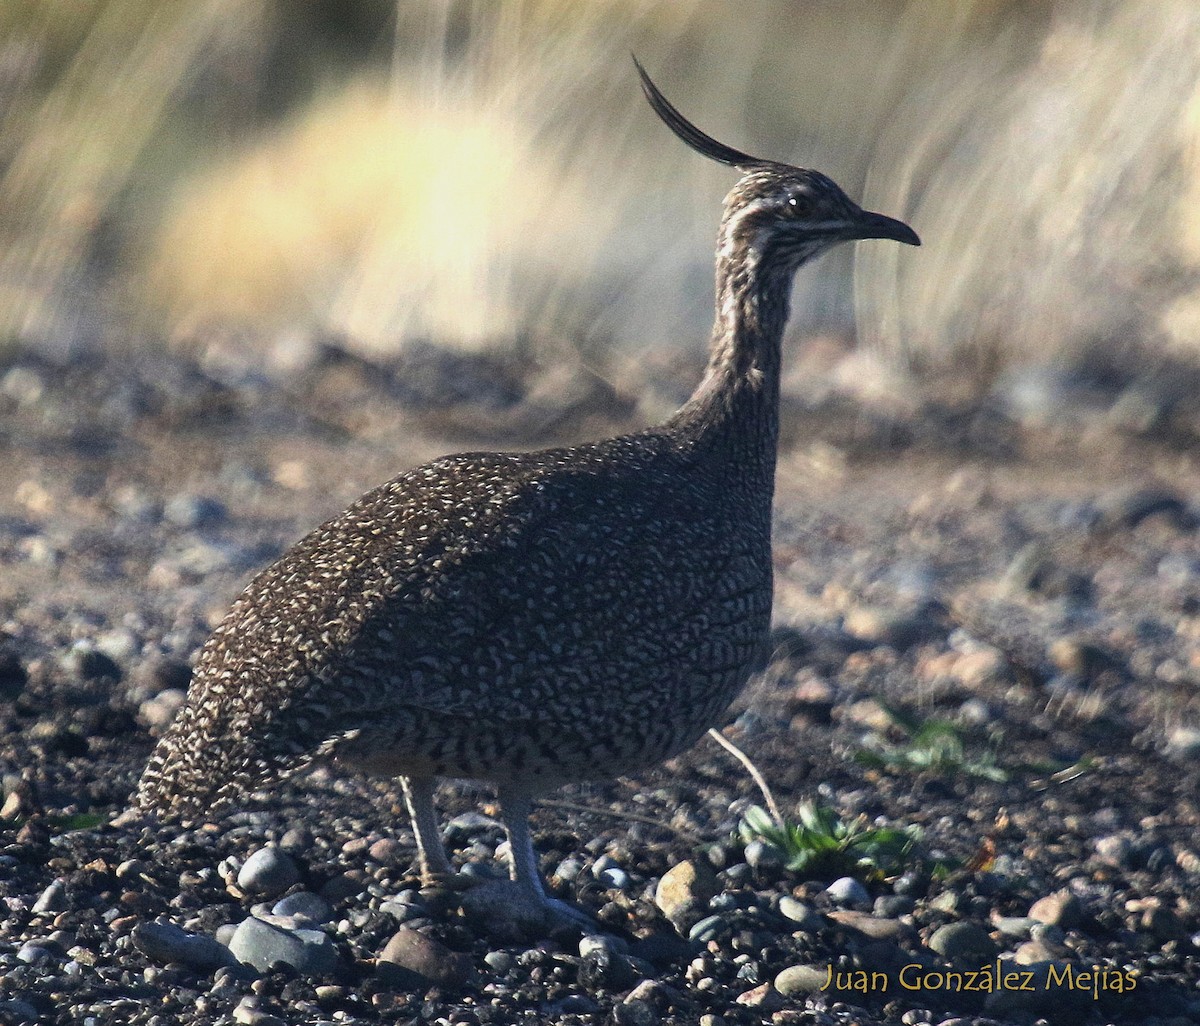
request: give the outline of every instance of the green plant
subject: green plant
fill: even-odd
[[[832,809],[806,802],[797,807],[798,822],[775,819],[761,806],[750,806],[737,828],[744,844],[758,839],[777,848],[784,857],[786,870],[821,877],[829,875],[864,875],[870,878],[891,876],[901,871],[912,861],[919,835],[917,828],[902,829],[870,827],[865,815],[846,822]]]
[[[1006,782],[1018,774],[1042,774],[1057,775],[1069,768],[1068,764],[1051,760],[1028,762],[1000,761],[998,739],[993,739],[987,748],[976,754],[969,753],[963,729],[949,720],[934,718],[922,719],[876,698],[877,703],[887,715],[894,727],[904,735],[903,743],[894,744],[880,738],[871,749],[860,749],[854,756],[856,762],[871,767],[949,775],[959,773],[999,782]],[[1074,765],[1082,772],[1091,767],[1090,760],[1084,759]]]

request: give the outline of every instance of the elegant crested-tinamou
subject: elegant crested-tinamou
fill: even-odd
[[[174,818],[200,818],[315,761],[399,778],[412,820],[423,875],[451,872],[438,827],[432,791],[436,777],[474,778],[495,783],[511,843],[513,880],[522,899],[551,920],[578,916],[576,909],[546,897],[527,825],[532,798],[570,781],[612,777],[663,760],[693,744],[721,715],[755,668],[769,625],[772,602],[771,520],[777,445],[781,347],[796,269],[840,242],[878,238],[919,246],[918,236],[903,222],[862,209],[821,173],[751,156],[714,140],[682,117],[638,66],[645,94],[656,114],[692,149],[741,172],[724,205],[716,249],[716,315],[707,367],[691,398],[664,423],[622,437],[535,452],[477,452],[448,456],[394,477],[306,536],[252,581],[201,650],[185,705],[153,753],[133,800],[136,809]]]

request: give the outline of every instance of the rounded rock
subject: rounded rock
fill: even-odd
[[[467,982],[473,972],[468,956],[454,952],[436,940],[410,928],[401,928],[386,944],[378,957],[377,972],[381,980],[386,983],[392,980],[402,983],[407,974],[414,974],[428,985],[456,988]]]
[[[293,916],[306,919],[315,923],[324,923],[332,919],[333,909],[325,899],[308,891],[298,891],[279,900],[271,909],[271,914],[279,916]]]
[[[826,888],[826,892],[832,901],[844,907],[850,907],[869,908],[871,904],[871,896],[863,884],[855,878],[847,876],[837,879]]]
[[[212,938],[186,931],[170,923],[151,922],[137,924],[130,937],[134,946],[152,960],[161,964],[181,963],[199,971],[206,971],[233,964],[234,959],[228,949]]]
[[[1061,891],[1039,899],[1030,907],[1029,917],[1045,924],[1060,926],[1065,929],[1071,929],[1079,925],[1083,917],[1083,906],[1079,898],[1068,892]]]
[[[656,886],[654,897],[655,903],[667,919],[678,926],[678,921],[694,914],[697,919],[700,912],[720,889],[714,869],[706,862],[687,860],[677,864],[665,873]]]
[[[300,873],[294,861],[278,847],[270,845],[255,852],[245,861],[237,875],[237,886],[246,893],[270,896],[281,893],[300,880]]]
[[[829,977],[828,966],[801,964],[785,968],[776,975],[774,982],[774,989],[785,997],[794,997],[819,993],[824,989]]]
[[[977,924],[964,921],[945,925],[937,929],[930,938],[928,946],[932,950],[950,960],[972,958],[984,960],[994,957],[999,952],[987,931]]]
[[[323,975],[333,971],[337,964],[337,953],[329,937],[323,931],[306,929],[289,929],[251,916],[238,925],[230,941],[229,950],[236,959],[264,972],[277,962],[288,964],[304,975]]]

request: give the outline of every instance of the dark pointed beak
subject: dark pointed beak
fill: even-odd
[[[871,239],[887,239],[914,246],[921,246],[920,238],[910,226],[901,221],[882,214],[869,211],[861,211],[849,229],[847,238],[852,240]]]

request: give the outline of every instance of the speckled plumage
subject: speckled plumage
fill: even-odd
[[[837,242],[870,236],[916,243],[916,235],[902,223],[860,210],[824,175],[749,157],[703,136],[664,100],[642,72],[647,96],[663,120],[691,146],[744,172],[726,202],[717,249],[717,316],[707,373],[687,404],[664,425],[615,439],[534,453],[452,455],[398,476],[307,536],[250,584],[200,654],[186,705],[151,757],[134,805],[187,816],[204,813],[320,758],[404,779],[415,821],[423,818],[407,787],[440,775],[490,779],[524,808],[528,796],[572,780],[609,776],[662,759],[690,745],[713,723],[750,675],[762,648],[771,609],[770,521],[776,455],[780,348],[795,268]]]

